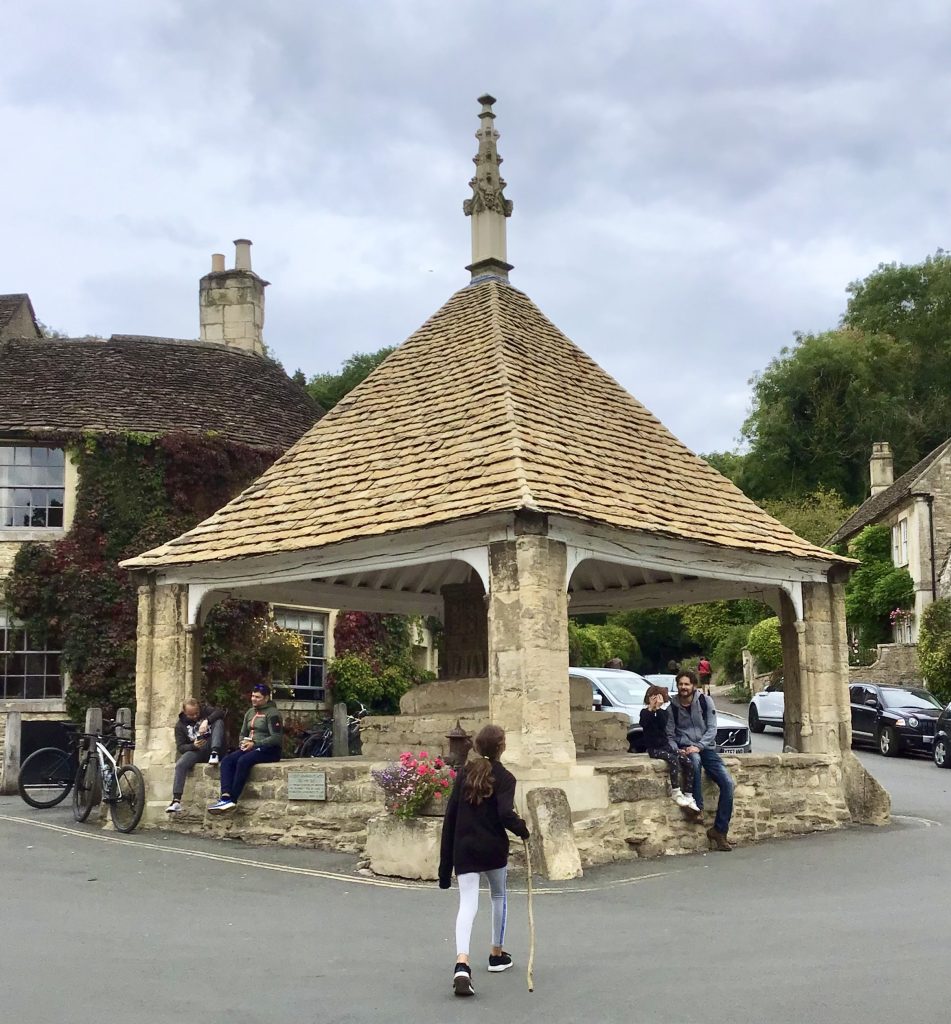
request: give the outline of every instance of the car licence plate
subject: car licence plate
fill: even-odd
[[[721,747],[721,753],[745,753],[746,751],[744,747]]]

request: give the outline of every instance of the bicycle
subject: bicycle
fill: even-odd
[[[17,782],[17,789],[20,796],[28,805],[40,809],[47,809],[57,805],[66,799],[73,787],[78,768],[78,736],[69,738],[69,747],[66,751],[57,747],[42,748],[29,755],[20,767]]]
[[[117,831],[130,834],[142,819],[145,805],[145,784],[141,771],[133,764],[120,764],[98,733],[80,735],[85,748],[76,773],[73,789],[73,814],[77,822],[85,822],[94,807],[102,801],[109,805],[110,815]],[[134,741],[117,737],[112,741],[121,762],[125,753],[134,749]]]
[[[292,755],[293,758],[331,757],[333,752],[333,717],[328,717],[319,722],[314,730],[302,733]],[[361,721],[368,713],[364,705],[360,704],[357,714],[348,716],[348,753],[352,756],[362,754]]]

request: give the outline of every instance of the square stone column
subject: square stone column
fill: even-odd
[[[547,527],[538,523],[526,526],[521,515],[516,521],[516,539],[490,544],[490,581],[488,614],[489,686],[489,719],[506,730],[507,744],[506,760],[539,774],[568,769],[575,764],[575,747],[571,731],[568,668],[566,567],[567,555],[564,543],[552,541],[545,534]]]
[[[184,585],[157,585],[152,579],[138,588],[138,612],[136,666],[136,764],[143,768],[173,764],[176,756],[174,728],[184,697],[195,694],[199,677],[200,645],[195,627],[187,625],[188,587]]]
[[[784,665],[785,744],[803,753],[839,753],[851,749],[851,718],[849,698],[848,646],[846,632],[844,602],[844,585],[840,583],[803,583],[803,621],[797,621],[793,604],[785,592],[781,592],[780,623]]]

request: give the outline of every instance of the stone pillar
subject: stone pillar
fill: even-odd
[[[5,728],[5,738],[2,759],[2,769],[0,769],[0,794],[9,795],[17,792],[17,783],[21,760],[22,712],[13,710],[7,713]]]
[[[457,679],[483,677],[488,674],[488,625],[485,592],[481,582],[477,577],[462,584],[450,584],[441,588],[444,605],[444,631],[442,661],[440,674],[442,678]]]
[[[780,593],[780,624],[784,661],[785,745],[803,753],[838,753],[849,750],[851,745],[851,722],[848,685],[848,648],[845,623],[843,583],[803,583],[803,621],[797,621],[793,604],[785,592]]]
[[[490,580],[488,622],[489,644],[489,719],[507,730],[507,759],[532,773],[552,774],[575,765],[575,745],[571,734],[568,665],[566,568],[567,556],[565,544],[547,538],[547,525],[540,517],[521,514],[516,518],[515,539],[490,544]]]
[[[157,585],[151,580],[138,589],[137,657],[136,662],[136,763],[142,768],[171,765],[175,759],[174,727],[183,698],[196,692],[200,648],[194,628],[187,626],[188,589],[186,585]]]

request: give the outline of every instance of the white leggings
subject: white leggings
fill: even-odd
[[[471,934],[478,907],[480,872],[462,873],[457,876],[460,903],[456,923],[456,938],[457,954],[469,954]],[[489,884],[492,909],[492,947],[501,947],[504,940],[507,908],[506,889],[507,867],[482,872]]]

